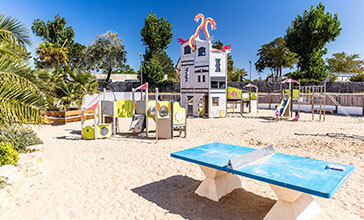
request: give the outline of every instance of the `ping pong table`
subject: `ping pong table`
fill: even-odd
[[[172,157],[198,164],[206,177],[195,191],[198,195],[217,201],[222,197],[235,189],[244,187],[239,176],[241,176],[268,183],[279,199],[265,217],[264,219],[309,219],[319,212],[320,208],[312,195],[326,198],[330,198],[340,187],[351,174],[354,170],[353,166],[329,162],[279,153],[271,152],[265,153],[265,149],[261,152],[257,149],[215,142],[208,144],[172,153]],[[231,162],[238,164],[240,159],[240,166],[231,166]]]

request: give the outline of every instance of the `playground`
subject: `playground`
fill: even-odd
[[[277,152],[355,166],[355,171],[330,200],[314,196],[322,211],[313,219],[359,219],[364,217],[360,206],[364,168],[363,164],[364,134],[363,125],[345,116],[327,115],[325,122],[311,121],[311,113],[301,113],[300,123],[284,120],[274,124],[272,120],[273,110],[259,110],[259,114],[248,114],[243,117],[231,115],[225,118],[213,119],[194,118],[188,120],[187,138],[161,139],[155,145],[155,140],[136,136],[116,135],[106,139],[86,140],[81,138],[80,121],[61,126],[44,126],[36,129],[46,146],[45,152],[44,171],[39,175],[13,185],[14,205],[7,210],[2,217],[6,219],[20,219],[26,215],[30,219],[42,217],[49,219],[94,219],[98,218],[115,219],[121,216],[131,219],[204,219],[208,218],[243,219],[262,219],[276,202],[277,198],[270,188],[268,184],[242,177],[245,182],[245,189],[237,189],[217,202],[199,196],[193,192],[205,177],[199,167],[170,157],[170,153],[208,143],[213,141],[255,148],[273,144]],[[131,118],[122,118],[119,122],[121,130],[128,131]]]

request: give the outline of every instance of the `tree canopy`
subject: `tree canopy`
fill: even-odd
[[[118,37],[118,33],[109,31],[99,36],[98,35],[94,42],[86,48],[85,56],[85,60],[88,66],[88,69],[99,71],[102,70],[103,73],[107,74],[106,82],[108,82],[113,71],[118,68],[122,68],[126,61],[126,55],[127,53],[121,39]]]
[[[264,69],[269,68],[276,82],[278,77],[282,77],[282,68],[293,68],[293,64],[297,62],[296,55],[293,53],[286,47],[284,39],[282,37],[278,37],[269,43],[262,45],[257,54],[259,57],[258,61],[255,64],[256,70],[259,72],[263,72]]]
[[[144,22],[144,26],[141,30],[142,42],[144,43],[145,47],[144,61],[142,66],[143,79],[151,83],[157,83],[163,80],[165,75],[167,75],[167,79],[175,81],[179,79],[175,71],[173,63],[171,59],[165,51],[170,43],[173,36],[172,29],[172,25],[163,17],[159,18],[152,12],[150,12]],[[150,81],[152,80],[160,80],[158,81]],[[162,69],[160,72],[160,67]]]
[[[142,41],[146,47],[146,56],[147,54],[146,60],[147,60],[152,57],[152,54],[154,54],[163,50],[167,49],[170,43],[173,36],[172,29],[172,24],[171,24],[163,17],[159,18],[152,12],[150,12],[144,22],[144,27],[141,29]]]
[[[42,20],[38,19],[34,20],[31,28],[34,34],[40,37],[46,43],[50,43],[57,48],[65,48],[69,51],[68,55],[68,60],[69,68],[73,69],[77,68],[80,69],[84,68],[83,57],[83,52],[82,52],[85,48],[85,46],[74,41],[75,32],[71,26],[66,26],[67,23],[65,18],[57,14],[54,19],[54,21],[49,20],[46,22]],[[37,59],[36,62],[36,66],[43,68],[48,68],[44,61]]]
[[[352,54],[348,55],[344,52],[340,52],[342,53],[337,53],[333,54],[331,58],[327,58],[326,61],[328,65],[328,71],[331,73],[363,73],[364,71],[364,60],[361,60],[359,54]]]
[[[295,52],[298,56],[298,65],[300,72],[297,72],[292,76],[297,79],[301,79],[321,81],[326,79],[327,75],[326,68],[322,56],[327,53],[327,49],[325,47],[327,43],[335,40],[335,38],[341,33],[340,23],[336,13],[334,16],[330,13],[326,13],[324,5],[320,3],[316,8],[311,7],[309,11],[305,10],[302,17],[299,14],[287,29],[285,38],[286,44],[290,51]]]

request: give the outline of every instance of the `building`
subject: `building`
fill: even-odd
[[[226,117],[226,99],[227,77],[227,56],[228,52],[224,50],[219,50],[212,48],[211,41],[207,40],[201,40],[198,36],[193,42],[196,49],[192,51],[188,41],[183,43],[181,46],[181,53],[179,70],[180,74],[181,100],[181,104],[183,108],[187,109],[188,114],[196,117],[200,116],[217,117]]]
[[[133,81],[139,81],[138,76],[137,74],[111,74],[110,78],[112,82],[116,82]],[[95,75],[97,80],[105,80],[107,76],[107,74],[95,73],[93,74]]]
[[[335,81],[340,82],[348,82],[351,77],[354,76],[358,75],[358,73],[331,73],[336,76],[337,76],[337,80]]]

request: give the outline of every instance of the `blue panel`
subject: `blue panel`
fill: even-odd
[[[231,170],[226,167],[228,160],[234,157],[254,151],[256,149],[214,142],[213,143],[172,153],[170,156],[209,167],[254,179],[268,183],[280,186],[326,198],[330,198],[339,188],[354,170],[354,166],[328,162],[290,155],[277,153],[252,163],[236,170]],[[338,171],[325,168],[329,164],[335,164],[345,167],[345,171]]]

